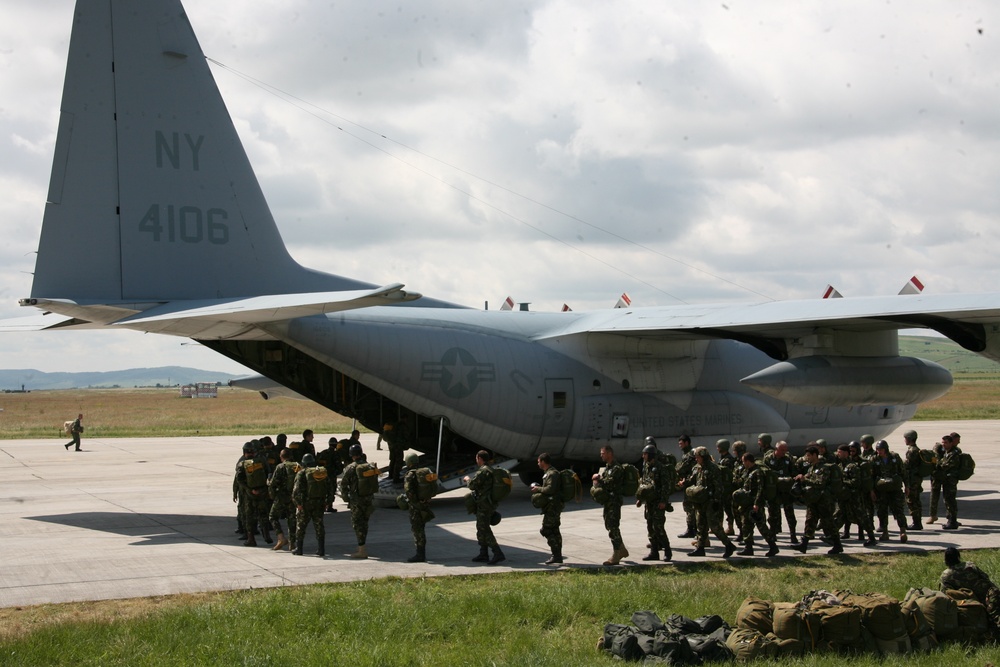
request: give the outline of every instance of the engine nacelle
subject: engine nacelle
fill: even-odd
[[[779,400],[802,405],[836,407],[847,407],[861,405],[908,405],[922,403],[943,396],[953,384],[952,374],[940,365],[923,359],[908,357],[870,357],[810,356],[780,362],[742,379],[742,383]]]

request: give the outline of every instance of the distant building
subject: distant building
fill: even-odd
[[[180,396],[188,398],[217,398],[218,394],[217,387],[217,383],[210,383],[205,382],[185,385],[180,386]]]

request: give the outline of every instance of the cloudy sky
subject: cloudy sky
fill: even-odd
[[[931,292],[998,291],[1000,239],[1000,5],[986,1],[688,2],[541,0],[537,2],[188,0],[185,7],[226,99],[290,252],[304,265],[377,283],[403,282],[411,289],[450,301],[495,309],[508,294],[538,310],[606,308],[625,290],[638,305],[818,297],[830,282],[846,295],[894,294],[915,273]],[[29,294],[54,141],[73,6],[72,0],[2,0],[0,27],[0,318],[26,316],[16,300]],[[181,339],[130,332],[4,334],[0,341],[0,369],[103,370],[173,364],[237,372],[241,367]]]

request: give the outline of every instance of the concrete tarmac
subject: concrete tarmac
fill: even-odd
[[[470,562],[478,552],[473,518],[465,512],[461,489],[438,497],[432,503],[437,517],[427,528],[429,563],[407,564],[414,550],[407,512],[379,508],[371,519],[368,541],[369,560],[357,561],[346,558],[357,547],[346,506],[337,499],[338,512],[325,515],[327,557],[317,558],[314,532],[309,527],[303,557],[273,551],[258,537],[259,547],[244,547],[234,534],[236,510],[231,491],[234,467],[246,437],[205,437],[110,439],[84,437],[82,452],[66,451],[63,440],[0,440],[0,607],[363,580],[391,576],[412,577],[552,569],[544,564],[550,553],[540,533],[540,514],[530,505],[528,489],[519,483],[500,508],[504,521],[493,529],[508,559],[496,567]],[[995,456],[999,421],[929,422],[903,425],[889,440],[893,451],[904,452],[901,433],[911,427],[920,432],[919,445],[929,448],[942,434],[956,430],[962,434],[961,447],[978,461],[975,477],[959,485],[960,530],[943,532],[940,521],[910,535],[908,544],[899,543],[890,517],[891,540],[869,551],[856,540],[845,541],[846,553],[939,551],[951,545],[966,549],[997,547],[1000,524],[1000,460]],[[566,568],[599,568],[612,552],[599,507],[585,490],[583,502],[568,504],[562,520]],[[627,503],[623,508],[622,533],[630,554],[623,566],[642,565],[647,541],[643,511]],[[676,562],[721,560],[722,546],[714,539],[707,558],[689,558],[690,540],[675,537],[685,529],[679,494],[666,522]],[[388,451],[376,451],[374,434],[361,437],[370,460],[387,465]],[[787,532],[779,537],[780,559],[804,557],[789,547]],[[824,554],[828,547],[816,540],[808,555]],[[659,444],[677,455],[675,440]],[[924,507],[929,499],[929,482],[924,481]],[[325,443],[330,434],[317,434],[315,443]],[[799,531],[804,524],[804,508],[799,508]]]

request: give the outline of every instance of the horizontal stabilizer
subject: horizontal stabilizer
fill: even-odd
[[[52,313],[46,313],[41,315],[0,320],[0,333],[7,332],[24,332],[50,330],[52,329],[74,327],[79,328],[91,323],[83,322],[74,318]]]

